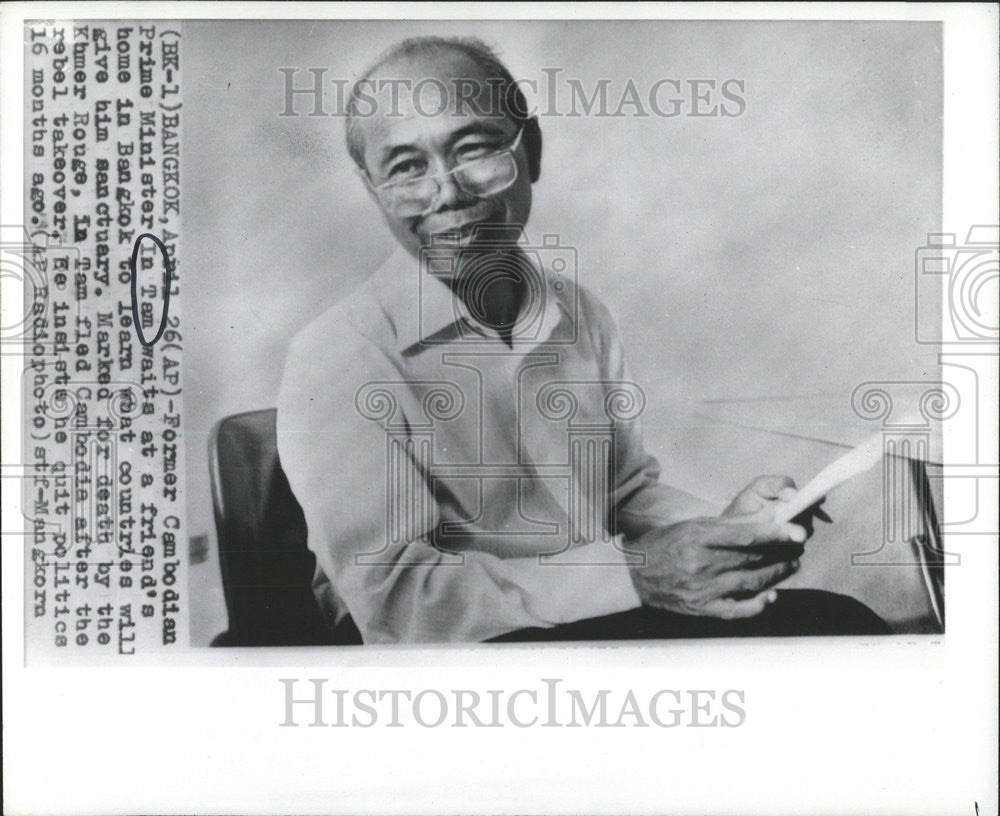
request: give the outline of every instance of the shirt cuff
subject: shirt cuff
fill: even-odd
[[[641,601],[630,576],[628,561],[634,562],[639,556],[626,554],[620,548],[627,547],[621,534],[612,540],[579,546],[541,560],[538,568],[546,572],[553,590],[539,598],[538,611],[543,617],[557,624],[622,612],[641,606]],[[577,571],[570,581],[567,570]]]

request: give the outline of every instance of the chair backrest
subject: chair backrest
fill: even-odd
[[[361,642],[342,626],[335,632],[320,610],[311,589],[316,560],[306,543],[307,528],[303,512],[292,492],[278,459],[275,408],[230,415],[216,424],[209,439],[209,464],[221,570],[230,629],[213,644],[235,646],[304,645]]]

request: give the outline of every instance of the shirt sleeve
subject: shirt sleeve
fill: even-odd
[[[306,516],[310,548],[367,642],[413,642],[480,641],[521,628],[544,627],[620,611],[640,605],[621,551],[598,545],[579,546],[556,564],[540,564],[537,557],[502,558],[486,552],[447,553],[433,545],[439,520],[437,507],[413,446],[400,445],[392,456],[388,455],[386,427],[361,415],[356,400],[358,383],[399,378],[372,344],[327,337],[322,342],[299,338],[292,346],[281,388],[278,409],[278,442],[282,466]],[[395,485],[404,485],[408,496],[406,508],[387,511],[388,469],[396,468]],[[607,563],[609,556],[621,559],[621,568],[580,566],[592,563]],[[337,360],[330,361],[331,350],[336,349]]]
[[[610,503],[612,516],[609,527],[624,534],[627,540],[637,538],[651,529],[700,516],[716,516],[720,510],[717,503],[659,481],[662,468],[656,458],[644,449],[641,414],[634,419],[616,422],[614,488]],[[604,378],[610,383],[633,382],[614,319],[606,307],[591,298],[589,306],[595,311],[590,325],[601,334],[593,341],[600,350]]]

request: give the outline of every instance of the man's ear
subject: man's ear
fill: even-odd
[[[539,122],[537,117],[532,117],[524,121],[522,138],[526,151],[529,170],[529,178],[532,183],[537,182],[540,176],[542,151],[542,135]]]

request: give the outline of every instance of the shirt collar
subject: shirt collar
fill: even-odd
[[[480,324],[473,318],[464,302],[440,279],[421,268],[418,260],[401,248],[397,248],[372,278],[376,296],[395,330],[396,348],[400,353],[415,352],[426,346],[435,345],[461,338],[473,343],[479,338],[485,344],[500,337],[495,330]],[[547,340],[564,315],[572,318],[572,308],[567,303],[567,287],[562,279],[539,266],[537,259],[529,253],[525,256],[539,274],[535,298],[542,295],[540,304],[531,309],[529,302],[539,303],[530,297],[523,306],[514,330],[514,345],[534,345]]]

